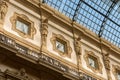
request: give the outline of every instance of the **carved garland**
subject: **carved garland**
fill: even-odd
[[[88,68],[90,68],[93,72],[97,72],[102,73],[102,65],[98,56],[97,56],[91,51],[89,51],[85,50],[85,53],[84,58],[86,62]],[[90,56],[92,56],[97,59],[94,61],[97,61],[98,68],[94,68],[90,66],[88,61],[89,57]]]
[[[12,29],[15,31],[21,36],[25,38],[28,38],[33,39],[33,35],[36,33],[36,29],[34,28],[34,24],[26,15],[22,14],[14,13],[14,14],[10,19],[10,20],[12,24]],[[17,28],[16,30],[16,22],[19,18],[23,19],[25,23],[29,23],[29,27],[28,25],[29,29],[29,34],[26,34],[21,31],[20,32]]]
[[[59,53],[60,55],[66,57],[64,56],[71,58],[72,48],[71,49],[69,41],[62,36],[63,35],[53,33],[52,35],[51,42],[53,46],[53,50]],[[56,49],[56,43],[55,43],[57,39],[59,39],[65,42],[66,42],[66,46],[65,49],[66,47],[66,52],[64,52],[64,53]]]
[[[112,65],[112,69],[115,79],[115,80],[119,80],[117,78],[117,76],[118,71],[120,71],[120,66],[116,65]]]

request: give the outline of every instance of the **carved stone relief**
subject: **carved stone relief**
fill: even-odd
[[[78,62],[79,63],[81,63],[81,40],[80,42],[81,38],[79,37],[77,38],[75,38],[74,45],[74,47],[76,54]]]
[[[77,55],[81,55],[81,44],[80,39],[81,41],[80,37],[79,37],[75,39],[75,44],[74,42],[75,48],[75,50]]]
[[[3,0],[0,0],[0,23],[3,23],[4,20],[7,12],[8,11],[8,7],[7,3]]]
[[[41,30],[41,46],[42,50],[44,48],[46,48],[47,41],[48,29],[48,19],[44,19],[42,22],[40,32]]]
[[[104,63],[108,77],[108,80],[113,80],[111,79],[110,68],[110,64],[109,53],[104,54],[103,52],[103,57]]]
[[[109,53],[105,53],[107,54],[103,54],[103,55],[105,66],[106,69],[110,70],[110,62],[109,57]]]

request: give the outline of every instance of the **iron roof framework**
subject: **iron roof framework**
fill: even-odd
[[[115,45],[120,48],[120,1],[118,0],[43,0],[43,2],[47,4],[57,10],[62,13],[68,17],[72,20],[77,22],[78,23],[83,25],[95,33],[100,37],[102,37]]]

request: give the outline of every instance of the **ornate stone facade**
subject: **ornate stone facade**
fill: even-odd
[[[104,61],[105,65],[105,68],[108,70],[110,70],[110,62],[109,57],[109,53],[105,53],[107,54],[103,54]]]
[[[77,58],[78,64],[81,63],[81,49],[82,51],[81,46],[81,41],[80,43],[81,38],[79,37],[77,38],[75,38],[74,45]]]
[[[82,74],[84,78],[85,79],[98,80],[85,74],[77,71],[78,70],[73,69],[70,67],[64,64],[63,64],[57,60],[54,59],[50,57],[43,54],[38,53],[27,48],[17,43],[13,40],[12,39],[5,36],[1,34],[0,35],[0,45],[1,43],[3,44],[10,47],[11,48],[16,51],[18,52],[14,54],[19,55],[22,57],[22,56],[25,57],[26,57],[31,60],[35,61],[39,64],[41,64],[41,63],[45,65],[48,65],[49,67],[53,67],[62,72],[65,72],[67,74],[73,75],[79,79],[82,78],[78,75],[80,74],[80,75]],[[11,80],[11,79],[13,80],[14,78],[26,80],[33,80],[32,78],[27,75],[29,74],[27,74],[25,69],[23,68],[22,67],[19,71],[15,72],[11,71],[7,69],[5,72],[6,75],[8,76],[7,78]],[[0,78],[4,79],[2,78],[5,78],[5,75],[2,76],[2,75],[4,72],[0,72],[2,73],[0,77]]]
[[[0,19],[3,24],[4,22],[4,29],[0,29],[0,80],[49,80],[47,79],[56,80],[108,80],[112,80],[117,79],[116,75],[118,68],[113,71],[114,75],[112,75],[111,68],[111,63],[114,64],[118,64],[119,66],[120,53],[119,49],[114,46],[103,39],[101,37],[101,39],[86,28],[84,26],[72,21],[72,20],[58,12],[54,9],[52,9],[49,5],[42,3],[42,0],[0,0],[1,1],[0,6],[1,11],[0,12]],[[24,24],[20,27],[22,27],[26,24],[29,29],[29,33],[26,33],[20,29],[17,28],[17,21],[22,21],[20,22]],[[94,66],[90,64],[90,60],[94,62],[97,66]],[[106,54],[102,54],[102,51],[107,53],[107,50],[111,50]],[[2,8],[3,3],[5,4],[4,8]],[[59,0],[57,0],[61,2],[65,0]],[[83,1],[83,2],[87,4],[87,2]],[[57,6],[60,3],[56,3]],[[57,48],[61,46],[63,46],[61,48]],[[2,13],[2,10],[6,10],[4,11]],[[78,35],[82,35],[78,37],[77,38]],[[83,17],[86,18],[88,17]]]
[[[111,67],[110,69],[110,64],[109,53],[104,54],[103,52],[103,57],[104,63],[106,70],[108,78],[108,80],[112,80],[110,72]]]
[[[44,19],[42,22],[40,31],[41,33],[41,49],[46,48],[47,41],[48,29],[48,19]]]

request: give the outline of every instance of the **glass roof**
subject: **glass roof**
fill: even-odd
[[[68,17],[72,20],[77,22],[78,23],[83,25],[98,35],[98,36],[103,38],[107,40],[115,45],[120,48],[120,1],[118,0],[43,0],[43,4],[44,3],[52,7],[62,13]]]

